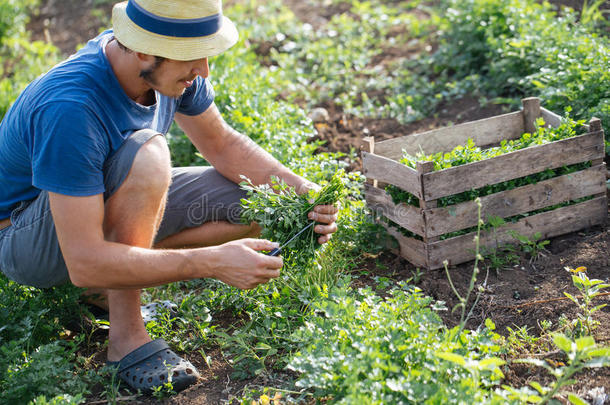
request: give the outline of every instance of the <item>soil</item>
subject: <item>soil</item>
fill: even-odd
[[[40,6],[32,16],[27,28],[32,34],[32,39],[52,42],[65,56],[74,53],[78,46],[93,38],[102,30],[109,28],[111,12],[114,1],[110,0],[45,0],[40,2]]]
[[[599,226],[551,239],[547,251],[531,264],[528,257],[520,257],[520,263],[499,271],[491,271],[486,278],[484,266],[476,284],[484,289],[467,325],[477,329],[488,317],[495,322],[498,333],[507,336],[510,331],[524,326],[530,335],[538,336],[542,330],[542,320],[551,321],[554,328],[564,319],[575,319],[578,313],[576,306],[564,296],[563,291],[577,296],[578,291],[572,285],[570,274],[563,268],[585,266],[589,277],[610,282],[610,264],[609,253],[610,230]],[[433,116],[404,126],[393,119],[373,119],[344,114],[340,107],[331,102],[320,104],[329,112],[329,119],[315,124],[318,134],[316,138],[327,142],[320,150],[349,152],[352,148],[358,149],[364,136],[374,135],[377,141],[420,132],[456,123],[476,120],[506,112],[506,107],[501,105],[480,106],[476,97],[467,96],[454,102],[440,105]],[[32,18],[29,27],[35,39],[50,40],[66,55],[72,53],[77,45],[96,35],[105,24],[91,14],[93,8],[100,10],[99,15],[110,16],[111,2],[95,0],[43,0],[38,14]],[[202,373],[201,382],[180,394],[157,403],[170,404],[220,404],[237,397],[244,386],[276,385],[291,376],[284,374],[274,375],[272,382],[261,377],[239,381],[232,378],[233,368],[217,348],[205,354],[210,356],[209,364],[204,363],[200,354],[188,356]],[[375,285],[374,276],[385,276],[392,280],[404,280],[410,278],[428,295],[437,300],[445,301],[450,310],[457,302],[444,270],[419,272],[411,263],[389,251],[376,256],[365,255],[363,262],[354,272],[356,276],[354,286]],[[316,7],[307,2],[284,0],[298,18],[316,28],[322,27],[334,14],[344,12],[348,9],[345,3],[335,3],[330,7]],[[596,387],[605,387],[606,393],[610,393],[610,369],[588,371],[580,375],[571,390],[590,400],[589,391]],[[533,380],[543,382],[548,381],[548,375],[525,365],[512,364],[506,372],[506,383],[520,387]],[[470,282],[473,263],[466,263],[448,270],[454,285],[461,294],[466,290]],[[595,319],[601,323],[594,333],[597,342],[610,344],[610,304],[595,314]],[[375,60],[375,64],[382,64],[400,57],[409,57],[409,52],[389,47]],[[452,326],[459,322],[460,314],[449,311],[439,313],[448,326]],[[142,397],[127,402],[130,393],[123,392],[123,403],[148,403],[153,400]],[[573,0],[560,0],[552,3],[567,4],[578,9],[583,3]],[[550,349],[543,357],[558,361],[566,360]],[[610,303],[610,296],[606,295],[595,300],[597,304]],[[351,170],[360,170],[360,161],[351,162]],[[527,347],[517,357],[528,357]],[[96,395],[91,402],[101,397]]]

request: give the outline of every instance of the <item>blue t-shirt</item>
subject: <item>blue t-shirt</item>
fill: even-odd
[[[80,51],[31,83],[21,94],[0,123],[0,219],[6,219],[19,202],[33,199],[43,190],[73,196],[88,196],[104,192],[103,169],[104,163],[134,131],[148,127],[165,135],[170,127],[176,112],[194,116],[205,111],[213,103],[214,93],[209,81],[200,77],[178,98],[167,97],[156,92],[156,104],[149,106],[140,105],[129,98],[120,85],[105,55],[104,47],[114,35],[110,29],[93,39]]]

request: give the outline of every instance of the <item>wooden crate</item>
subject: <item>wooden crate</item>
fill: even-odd
[[[473,200],[445,207],[437,207],[437,199],[444,197],[560,167],[589,161],[593,163],[588,169],[521,187],[481,197],[483,220],[490,215],[508,218],[584,197],[593,197],[583,202],[528,216],[498,228],[495,235],[481,231],[480,246],[491,248],[496,244],[515,242],[507,231],[512,230],[529,237],[539,231],[545,239],[606,222],[607,215],[606,186],[604,158],[604,136],[600,120],[593,118],[585,128],[588,133],[567,139],[530,147],[489,159],[434,172],[432,162],[417,162],[417,171],[399,163],[404,151],[412,155],[423,149],[428,154],[448,151],[472,138],[477,146],[484,148],[499,144],[503,140],[517,139],[525,132],[534,132],[534,121],[541,116],[549,126],[556,127],[560,124],[560,116],[541,107],[538,98],[523,99],[523,110],[485,119],[375,143],[372,137],[365,138],[362,150],[363,171],[367,178],[365,196],[368,206],[378,213],[421,238],[406,237],[397,229],[384,223],[390,234],[398,240],[401,255],[417,266],[432,269],[441,268],[445,259],[453,265],[474,259],[474,232],[441,240],[442,235],[477,226],[477,206]],[[389,194],[380,186],[384,183],[393,185],[418,197],[420,208],[403,203],[394,204]]]

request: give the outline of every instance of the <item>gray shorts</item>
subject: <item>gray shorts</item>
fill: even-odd
[[[69,281],[68,272],[61,253],[49,204],[49,193],[43,190],[35,200],[23,202],[11,213],[11,221],[12,225],[0,231],[0,270],[10,279],[21,284],[42,288],[58,285]],[[159,241],[182,230],[213,221],[227,221],[231,223],[240,223],[240,199],[245,197],[246,193],[236,184],[224,177],[211,167],[183,167],[172,169],[172,183],[169,189],[165,214],[155,240]],[[142,130],[134,133],[104,165],[104,177],[105,187],[104,200],[108,199],[120,186],[127,176],[137,152],[143,144],[158,133],[150,130]]]

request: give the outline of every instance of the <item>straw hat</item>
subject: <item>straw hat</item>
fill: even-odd
[[[199,59],[220,54],[235,44],[238,38],[238,33],[233,23],[227,18],[222,15],[222,9],[221,0],[129,0],[115,5],[112,14],[112,19],[114,34],[119,41],[128,48],[134,51],[182,61]]]

